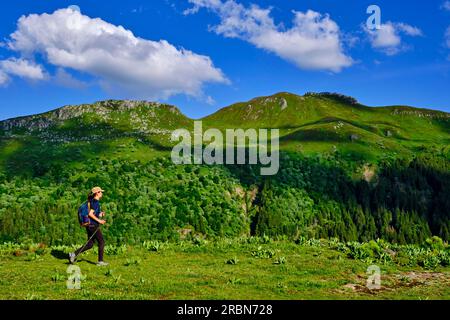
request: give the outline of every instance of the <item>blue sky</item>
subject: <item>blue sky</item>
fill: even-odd
[[[450,111],[450,2],[445,0],[425,1],[376,1],[354,0],[343,1],[327,0],[294,1],[196,0],[108,1],[67,1],[20,0],[1,4],[0,15],[0,119],[43,112],[65,105],[87,103],[108,99],[139,99],[156,100],[176,105],[187,115],[193,118],[202,117],[232,103],[284,91],[300,94],[310,91],[331,91],[353,96],[366,105],[377,106],[401,104]],[[377,4],[381,10],[381,30],[366,30],[367,6]]]

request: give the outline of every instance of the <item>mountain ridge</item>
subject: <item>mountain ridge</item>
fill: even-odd
[[[13,127],[21,127],[25,125],[26,121],[30,121],[44,119],[48,119],[49,122],[56,121],[61,121],[68,120],[79,117],[87,113],[95,112],[104,115],[113,112],[131,111],[134,109],[145,107],[150,107],[148,111],[152,111],[151,108],[163,107],[167,107],[171,112],[181,114],[180,110],[176,106],[164,104],[158,102],[154,102],[142,100],[101,100],[103,101],[98,101],[92,104],[68,105],[41,113],[11,118],[0,121],[0,127],[4,130],[9,130]],[[43,124],[37,128],[47,127],[45,123],[41,123]]]
[[[395,157],[402,154],[410,156],[424,147],[448,148],[450,141],[450,114],[442,111],[404,106],[367,107],[361,104],[352,97],[334,93],[308,93],[302,96],[280,91],[273,95],[254,98],[246,102],[235,103],[198,120],[203,122],[203,129],[216,128],[223,131],[227,129],[247,129],[278,128],[280,132],[280,148],[285,151],[308,154],[340,152],[350,158],[374,162],[387,157]],[[133,100],[104,100],[93,104],[69,105],[39,114],[8,119],[0,122],[0,164],[16,168],[27,167],[31,156],[45,152],[41,159],[32,160],[38,162],[64,158],[81,161],[92,156],[92,146],[96,145],[100,151],[94,156],[148,159],[154,156],[166,156],[177,142],[171,141],[171,135],[174,130],[183,128],[192,131],[195,119],[188,118],[175,106],[156,102]],[[72,148],[78,156],[66,155]]]
[[[271,99],[288,95],[303,98],[307,97],[328,98],[332,98],[352,101],[351,105],[374,109],[407,109],[405,110],[412,109],[418,111],[426,111],[431,112],[429,115],[436,113],[445,118],[450,118],[450,113],[445,111],[435,109],[405,105],[395,105],[369,106],[362,104],[353,97],[337,93],[325,92],[308,92],[303,95],[299,95],[288,92],[282,91],[271,95],[255,97],[247,101],[238,102],[222,107],[213,113],[197,119],[189,117],[180,111],[178,107],[174,105],[154,101],[144,100],[112,99],[100,100],[91,104],[87,103],[76,105],[69,104],[47,111],[39,113],[8,118],[0,121],[0,124],[26,119],[32,119],[38,117],[54,114],[63,121],[69,119],[60,116],[64,114],[65,110],[86,108],[87,107],[118,107],[119,110],[131,110],[134,108],[141,106],[148,106],[155,107],[166,106],[175,110],[175,112],[180,113],[187,118],[191,120],[200,120],[208,118],[215,114],[237,105],[253,103],[263,99]],[[87,110],[83,113],[91,111]],[[75,115],[79,116],[80,114]]]

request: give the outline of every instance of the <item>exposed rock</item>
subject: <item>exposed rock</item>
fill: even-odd
[[[363,172],[363,179],[368,182],[371,182],[375,176],[375,168],[371,167],[367,165],[364,165]]]
[[[152,118],[152,123],[157,123],[159,119],[156,118],[155,108],[164,107],[160,103],[141,101],[123,100],[125,101],[107,100],[94,103],[95,104],[70,105],[48,112],[42,114],[5,120],[0,122],[0,129],[4,131],[7,136],[11,134],[10,130],[17,129],[24,129],[28,134],[34,131],[42,131],[51,127],[60,125],[67,120],[79,118],[85,114],[90,113],[94,114],[101,119],[105,121],[111,121],[118,122],[113,120],[113,112],[127,112],[131,111],[130,118],[133,125],[138,130],[146,132],[149,131],[147,119]],[[165,109],[172,113],[180,114],[179,109],[173,106],[164,105]],[[145,112],[145,119],[138,112]]]
[[[408,109],[406,108],[396,108],[390,113],[393,115],[407,115],[416,116],[421,118],[440,119],[449,120],[450,118],[450,114],[448,113],[443,112],[439,111],[434,111],[430,112],[430,111]]]
[[[180,236],[180,239],[184,239],[194,230],[187,228],[183,228],[178,230],[177,230]]]
[[[343,127],[344,125],[345,124],[341,121],[338,121],[338,123],[332,127],[336,130],[337,130]]]
[[[281,100],[281,110],[283,110],[287,108],[288,106],[288,105],[287,101],[283,98]]]

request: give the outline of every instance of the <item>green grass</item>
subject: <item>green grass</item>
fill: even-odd
[[[395,264],[379,264],[381,271],[381,290],[366,289],[366,270],[371,263],[348,258],[346,254],[315,242],[300,245],[284,241],[276,241],[268,243],[253,243],[225,239],[195,244],[191,242],[165,243],[154,250],[154,243],[145,247],[124,247],[120,250],[107,250],[106,260],[111,264],[107,267],[97,267],[95,250],[83,254],[78,263],[82,273],[81,290],[69,290],[66,286],[68,264],[62,253],[56,254],[48,248],[40,255],[31,252],[37,249],[3,251],[0,261],[0,299],[194,299],[450,299],[450,267],[438,267],[432,271],[416,267],[401,267]],[[58,249],[68,252],[70,248],[62,247]]]

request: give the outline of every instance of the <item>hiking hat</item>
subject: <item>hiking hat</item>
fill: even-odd
[[[104,190],[99,187],[94,187],[91,191],[92,194],[95,194],[99,192],[104,192]]]

